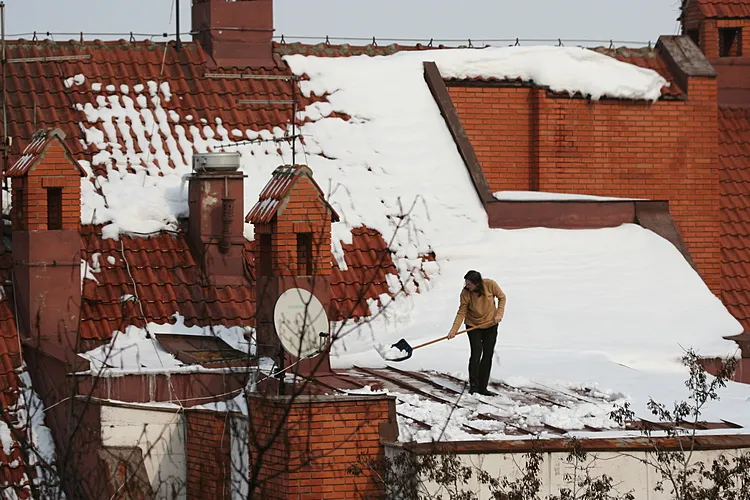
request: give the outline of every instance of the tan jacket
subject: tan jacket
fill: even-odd
[[[461,323],[465,322],[467,328],[476,327],[483,328],[487,328],[495,324],[495,317],[498,312],[502,318],[504,312],[506,301],[506,297],[503,291],[494,280],[483,278],[484,295],[480,296],[475,292],[471,292],[465,288],[462,291],[460,297],[460,304],[452,329],[456,331]],[[495,304],[495,298],[498,298],[498,305]]]

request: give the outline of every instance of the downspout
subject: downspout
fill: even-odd
[[[219,245],[219,249],[221,253],[226,254],[229,250],[231,246],[231,226],[234,219],[234,206],[235,200],[228,197],[228,181],[225,177],[225,191],[224,196],[222,199],[222,230],[221,239]]]

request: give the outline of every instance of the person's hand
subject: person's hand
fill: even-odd
[[[451,339],[455,337],[457,334],[457,330],[455,329],[451,329],[447,336],[447,339]]]
[[[502,315],[500,314],[496,314],[495,319],[495,323],[498,324],[502,321]]]

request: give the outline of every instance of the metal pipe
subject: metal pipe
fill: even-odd
[[[295,129],[296,119],[297,106],[296,97],[296,83],[293,79],[291,82],[292,90],[292,165],[296,165],[296,127]]]
[[[224,197],[222,200],[222,232],[219,247],[220,252],[224,254],[228,252],[231,246],[231,225],[234,219],[234,204],[235,200],[230,198]]]
[[[176,50],[179,51],[181,50],[180,27],[180,0],[175,0],[176,14]]]
[[[4,197],[3,191],[6,183],[5,174],[8,155],[8,142],[6,104],[7,100],[6,87],[6,66],[7,62],[6,55],[5,26],[5,3],[0,1],[0,40],[1,50],[0,59],[2,86],[2,119],[3,125],[2,148],[2,162],[0,165],[0,251],[5,249],[4,239],[5,231],[4,227],[5,225],[4,216],[2,213],[2,205]]]

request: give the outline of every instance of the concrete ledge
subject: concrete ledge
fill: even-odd
[[[662,451],[678,451],[690,446],[693,439],[693,450],[720,450],[750,448],[750,434],[726,434],[724,435],[709,435],[690,437],[654,437],[648,438],[641,436],[628,437],[592,438],[580,438],[579,443],[583,450],[590,452],[625,451],[653,451],[656,444]],[[570,451],[570,445],[567,438],[533,439],[515,439],[491,441],[461,441],[437,443],[386,443],[385,447],[410,451],[419,454],[481,454],[526,453],[534,450],[545,453]]]
[[[628,200],[618,201],[578,200],[543,201],[495,200],[485,205],[489,220],[489,224],[491,228],[514,229],[537,227],[543,227],[563,229],[592,229],[618,226],[622,224],[635,222],[635,202]]]

